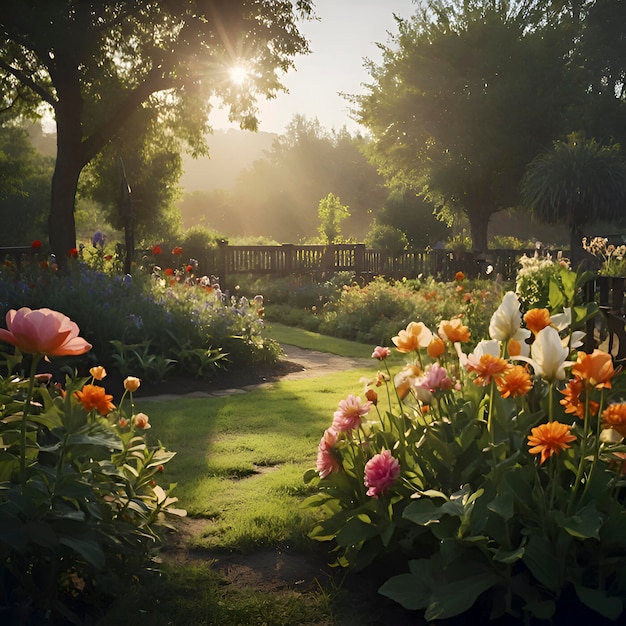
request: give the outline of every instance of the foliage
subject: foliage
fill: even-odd
[[[58,151],[51,195],[50,245],[60,261],[77,244],[73,208],[80,171],[125,129],[138,111],[159,122],[178,151],[186,144],[195,155],[206,149],[204,141],[208,115],[215,95],[229,108],[231,120],[250,130],[257,126],[255,99],[259,95],[273,96],[283,88],[277,77],[292,66],[295,55],[308,52],[307,43],[296,27],[297,20],[309,16],[313,5],[307,0],[290,3],[259,2],[254,4],[221,0],[212,3],[155,1],[147,3],[107,1],[93,5],[65,0],[42,5],[38,0],[25,0],[1,11],[0,24],[5,35],[0,48],[0,99],[3,109],[39,115],[42,105],[55,115]],[[238,85],[229,80],[229,70],[236,64],[244,64],[253,80]],[[240,58],[233,58],[232,50],[240,50]]]
[[[554,260],[550,254],[542,256],[537,253],[531,257],[524,255],[518,260],[521,266],[517,273],[516,286],[516,293],[520,301],[520,305],[523,312],[533,308],[544,308],[548,306],[550,294],[549,292],[551,281],[555,279],[563,267],[569,267],[569,260],[558,257]]]
[[[586,252],[594,256],[601,264],[598,273],[605,276],[622,276],[626,275],[626,245],[619,245],[609,244],[609,239],[602,237],[595,237],[588,241],[587,238],[583,238],[583,247]]]
[[[89,269],[79,257],[71,262],[67,272],[58,271],[44,259],[34,255],[31,266],[23,266],[19,273],[15,267],[1,266],[0,315],[4,315],[9,309],[27,305],[31,308],[48,307],[61,311],[76,321],[94,348],[81,362],[82,370],[98,362],[110,368],[120,368],[152,382],[158,382],[171,373],[208,379],[216,377],[221,369],[248,368],[256,364],[272,362],[277,358],[279,346],[263,337],[263,320],[254,302],[224,295],[215,281],[212,286],[209,277],[195,276],[195,268],[183,263],[180,267],[155,270],[154,274],[136,272],[133,277]],[[145,271],[152,271],[158,257],[152,257]],[[103,263],[112,265],[117,261],[113,258]]]
[[[408,248],[408,240],[403,231],[392,226],[380,223],[376,219],[371,226],[369,233],[366,236],[364,242],[367,247],[371,249],[381,250],[387,250],[393,254],[398,255]]]
[[[567,65],[567,54],[570,45],[568,28],[558,29],[558,21],[553,14],[549,20],[540,3],[454,1],[450,2],[430,2],[410,20],[397,19],[398,30],[382,48],[383,58],[379,65],[369,61],[367,66],[372,79],[365,94],[351,97],[358,121],[369,129],[373,137],[370,153],[374,161],[390,181],[419,190],[435,205],[444,217],[463,212],[469,218],[473,249],[487,250],[487,227],[490,215],[502,209],[518,205],[517,187],[526,165],[540,149],[566,130],[575,100],[570,93],[575,82]]]
[[[90,378],[66,378],[64,386],[47,387],[50,376],[36,374],[42,354],[23,356],[17,348],[15,354],[6,355],[2,365],[8,374],[0,378],[1,410],[0,430],[4,450],[0,459],[0,551],[2,555],[0,597],[1,613],[12,623],[84,623],[133,582],[155,568],[154,556],[173,515],[185,515],[184,511],[172,508],[178,499],[170,495],[174,485],[160,486],[160,478],[174,453],[147,443],[145,433],[150,426],[148,416],[136,411],[130,385],[116,408],[98,383],[107,373],[100,368],[93,368]],[[31,375],[23,378],[13,369],[24,361]]]
[[[362,152],[367,140],[358,136],[353,136],[344,129],[337,132],[330,132],[324,129],[317,120],[310,120],[300,115],[296,115],[262,158],[257,159],[238,176],[228,203],[216,203],[216,213],[220,211],[218,222],[210,218],[211,225],[231,236],[262,235],[283,242],[297,243],[317,235],[319,223],[317,211],[319,201],[330,192],[341,199],[350,209],[350,217],[346,218],[343,229],[346,238],[363,239],[372,213],[378,213],[385,198],[384,180]]]
[[[345,205],[341,204],[340,198],[331,193],[320,200],[318,204],[318,216],[320,223],[318,231],[321,236],[324,243],[329,244],[339,243],[341,240],[341,223],[350,216],[349,207]]]
[[[54,163],[52,159],[37,152],[30,143],[26,129],[20,126],[6,124],[0,126],[0,213],[3,217],[3,228],[0,237],[0,246],[29,245],[34,239],[45,240],[46,228],[46,217],[45,208],[49,202],[50,184]]]
[[[422,323],[412,323],[392,339],[398,351],[410,358],[406,367],[395,375],[385,366],[390,349],[378,346],[372,355],[385,368],[365,383],[365,399],[351,395],[341,402],[319,444],[316,467],[305,474],[305,481],[319,490],[302,504],[325,514],[311,534],[312,539],[333,543],[337,565],[359,568],[402,562],[378,591],[409,609],[422,611],[429,622],[472,612],[478,622],[509,616],[522,622],[557,619],[572,597],[599,618],[617,619],[623,613],[626,588],[621,566],[626,550],[622,527],[626,515],[623,479],[626,381],[607,353],[575,351],[582,334],[575,330],[598,312],[596,303],[573,306],[579,288],[589,276],[562,269],[551,290],[551,310],[535,309],[522,316],[516,294],[508,292],[490,319],[489,337],[468,354],[465,347],[471,330],[453,319],[442,321],[434,334]]]
[[[364,343],[387,342],[399,326],[405,326],[411,319],[418,318],[433,324],[439,319],[461,312],[478,332],[486,332],[487,314],[501,297],[503,286],[497,282],[481,280],[470,281],[460,274],[459,279],[449,283],[439,282],[432,278],[390,281],[380,277],[363,286],[357,284],[349,273],[342,273],[321,284],[301,277],[266,280],[258,279],[251,283],[240,281],[241,291],[251,297],[253,293],[262,292],[265,297],[265,316],[268,320],[296,326],[327,335]]]
[[[547,224],[563,223],[568,226],[570,233],[570,254],[575,265],[582,260],[582,242],[584,226],[596,220],[616,221],[622,217],[626,198],[626,162],[617,145],[602,145],[594,140],[587,140],[578,134],[570,134],[566,141],[555,141],[551,151],[540,154],[529,164],[522,180],[521,185],[524,206],[531,208],[536,219]]]

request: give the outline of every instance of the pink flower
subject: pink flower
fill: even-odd
[[[338,433],[330,427],[325,432],[318,445],[318,452],[316,466],[318,473],[322,479],[334,472],[338,472],[342,467],[340,462],[333,451],[333,449],[337,442]]]
[[[371,356],[379,360],[383,360],[390,356],[391,350],[387,347],[377,346],[373,352]]]
[[[21,352],[30,353],[37,353],[48,356],[57,356],[80,355],[90,350],[92,345],[79,336],[79,327],[62,313],[45,308],[34,310],[24,307],[17,310],[10,310],[6,316],[7,329],[0,329],[0,340],[17,347]]]
[[[138,413],[134,418],[134,423],[136,428],[146,430],[152,426],[149,424],[149,418],[146,414],[142,413]]]
[[[420,378],[417,385],[429,390],[429,391],[433,392],[437,390],[442,390],[446,391],[451,389],[452,385],[452,381],[448,375],[446,369],[437,363],[433,363],[425,372],[423,377]]]
[[[400,474],[400,465],[397,459],[392,456],[389,450],[383,450],[381,453],[376,455],[369,460],[365,466],[365,477],[364,484],[368,488],[367,495],[376,498],[380,495],[383,495],[393,484],[397,479]]]
[[[345,399],[340,401],[338,408],[335,412],[332,426],[335,431],[347,431],[355,429],[359,427],[361,423],[361,418],[369,412],[372,404],[369,400],[362,404],[361,397],[356,397],[351,394]]]

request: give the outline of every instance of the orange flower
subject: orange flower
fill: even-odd
[[[438,334],[442,339],[447,340],[453,343],[458,342],[468,342],[470,338],[470,332],[468,327],[463,325],[460,318],[458,317],[449,320],[442,320],[438,327]]]
[[[470,355],[465,366],[466,370],[472,372],[476,373],[475,383],[482,386],[486,386],[490,384],[492,380],[499,381],[502,377],[509,367],[509,363],[505,360],[487,353],[482,355],[477,360]]]
[[[442,355],[445,351],[445,342],[439,337],[433,337],[433,338],[427,347],[427,353],[431,358],[435,359]]]
[[[535,308],[528,311],[524,316],[524,321],[528,329],[536,335],[540,331],[547,327],[551,324],[550,314],[547,308]]]
[[[528,371],[524,366],[518,365],[514,365],[507,370],[502,378],[496,381],[498,389],[503,398],[524,396],[532,389],[532,380]]]
[[[465,275],[462,271],[458,271],[455,275],[455,281],[459,282],[465,279]]]
[[[102,366],[97,366],[90,368],[89,372],[94,379],[100,381],[107,375],[105,368]]]
[[[76,398],[80,401],[84,409],[88,412],[95,408],[101,415],[106,415],[116,407],[112,402],[113,396],[106,393],[104,387],[88,384],[83,386],[82,390],[76,391],[75,394]]]
[[[410,322],[405,330],[401,330],[398,335],[392,338],[393,343],[395,344],[398,351],[402,353],[407,353],[419,350],[420,347],[427,347],[432,339],[432,332],[421,322]]]
[[[618,403],[610,404],[602,413],[602,422],[603,428],[612,428],[618,432],[622,437],[626,437],[626,403]]]
[[[585,399],[581,400],[581,394],[584,389],[584,381],[578,378],[575,378],[570,380],[565,388],[559,392],[565,396],[559,403],[564,406],[566,413],[575,415],[581,419],[585,418]],[[599,407],[598,402],[588,401],[590,415],[596,415]]]
[[[531,454],[541,454],[540,464],[542,464],[551,456],[571,447],[568,444],[577,438],[569,432],[572,426],[555,421],[540,425],[532,429],[531,433],[528,437],[528,445],[533,447],[529,450]]]
[[[510,357],[518,356],[521,355],[522,351],[521,343],[517,339],[510,338],[507,344],[507,350]]]
[[[577,360],[572,369],[572,373],[577,377],[585,381],[589,387],[602,388],[611,388],[611,378],[615,375],[611,354],[595,349],[591,354],[579,351]]]

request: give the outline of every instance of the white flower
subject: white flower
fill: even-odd
[[[502,342],[506,342],[510,339],[515,339],[521,343],[530,335],[529,331],[521,328],[522,318],[518,296],[513,291],[509,291],[505,295],[500,305],[491,318],[489,326],[489,335],[494,340]]]
[[[562,345],[561,339],[557,330],[552,327],[547,327],[540,331],[536,336],[531,348],[531,359],[527,359],[533,367],[536,374],[551,383],[565,379],[565,368],[574,363],[566,360],[569,353],[568,349]]]
[[[551,316],[551,325],[554,326],[559,333],[569,328],[572,322],[572,311],[570,307],[564,307],[563,313],[556,314]],[[572,349],[577,348],[582,346],[586,333],[582,331],[573,331],[570,338],[569,333],[561,339],[563,347]]]

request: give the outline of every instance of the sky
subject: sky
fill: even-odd
[[[338,93],[356,94],[365,92],[361,84],[371,80],[363,65],[365,57],[377,62],[382,59],[376,43],[388,43],[388,32],[397,33],[393,14],[406,19],[415,13],[417,6],[412,0],[315,0],[315,13],[319,20],[300,22],[300,30],[310,42],[311,53],[306,56],[298,56],[295,60],[296,68],[283,77],[283,83],[289,90],[289,94],[281,93],[273,100],[260,99],[260,121],[259,130],[282,134],[295,114],[301,114],[310,119],[317,118],[324,128],[338,130],[345,126],[352,134],[362,129],[349,116],[349,102]],[[214,128],[228,128],[226,117],[222,111],[215,111],[209,118]]]

